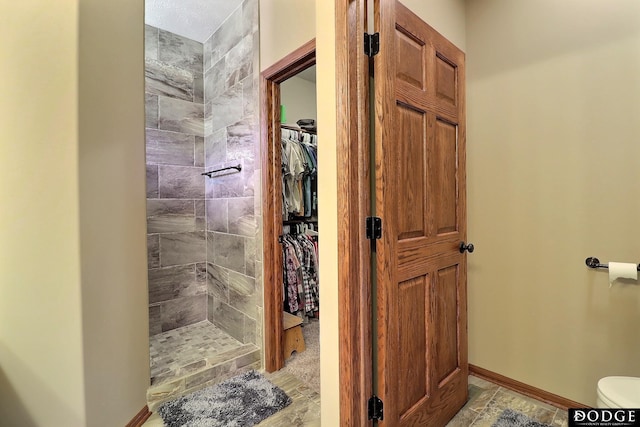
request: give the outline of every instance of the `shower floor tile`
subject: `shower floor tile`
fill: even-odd
[[[164,382],[196,371],[207,365],[207,361],[225,353],[241,348],[244,345],[211,323],[205,320],[191,325],[154,335],[150,337],[150,356],[151,384],[156,385]]]

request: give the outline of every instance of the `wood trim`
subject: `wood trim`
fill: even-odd
[[[561,409],[566,410],[569,408],[587,408],[590,406],[573,401],[557,395],[529,385],[488,370],[471,364],[469,364],[469,372],[470,374],[503,387],[517,392],[527,396],[554,406]]]
[[[308,42],[261,73],[261,134],[262,176],[263,229],[264,301],[264,341],[265,369],[269,372],[277,371],[284,366],[282,303],[283,294],[282,287],[274,285],[281,283],[282,265],[281,246],[277,237],[282,234],[282,199],[280,129],[280,83],[315,64],[315,39]]]
[[[338,229],[338,277],[339,309],[340,413],[341,425],[362,426],[373,424],[367,418],[367,402],[372,392],[372,332],[371,319],[372,301],[370,272],[371,264],[371,246],[365,235],[365,218],[371,215],[370,182],[370,127],[369,104],[369,59],[364,55],[363,43],[366,21],[366,0],[336,0],[336,66],[337,174],[338,194],[337,199],[339,224]]]
[[[148,420],[151,415],[151,413],[147,405],[145,405],[133,419],[126,424],[126,427],[140,427]]]

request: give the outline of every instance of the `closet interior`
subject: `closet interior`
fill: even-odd
[[[281,125],[282,234],[279,238],[282,252],[282,304],[284,333],[283,342],[285,369],[304,381],[319,392],[319,330],[320,308],[319,299],[320,291],[318,247],[318,170],[317,153],[318,147],[316,101],[315,65],[280,83]]]

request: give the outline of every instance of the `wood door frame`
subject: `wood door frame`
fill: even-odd
[[[335,0],[336,32],[336,134],[337,166],[338,243],[339,351],[340,425],[363,426],[372,424],[367,418],[367,402],[372,392],[372,347],[370,262],[371,252],[370,241],[365,238],[365,218],[370,215],[370,151],[369,84],[369,60],[364,53],[362,36],[366,30],[366,0]],[[264,288],[264,339],[265,369],[270,372],[280,369],[284,365],[282,319],[282,286],[272,286],[281,282],[279,275],[282,267],[282,256],[278,236],[282,233],[280,125],[280,83],[315,63],[315,38],[299,48],[261,73],[261,126]]]
[[[282,250],[278,239],[282,232],[282,205],[280,103],[280,83],[315,64],[315,38],[302,46],[261,73],[261,130],[263,229],[263,254],[264,272],[263,276],[264,298],[264,346],[265,368],[269,373],[281,369],[284,365],[282,303],[283,299],[282,280]]]

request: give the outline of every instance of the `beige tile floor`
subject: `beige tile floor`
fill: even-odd
[[[489,427],[495,422],[502,411],[508,408],[518,411],[540,422],[548,424],[554,427],[567,427],[567,412],[470,375],[469,380],[469,401],[447,425],[447,427]],[[259,424],[258,427],[320,427],[320,395],[307,387],[295,377],[281,371],[266,375],[272,382],[283,389],[292,398],[293,403],[286,408]],[[162,420],[157,414],[153,414],[149,420],[143,425],[146,427],[164,427]]]

